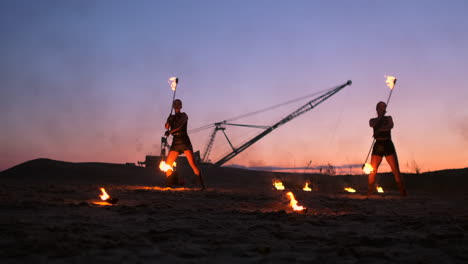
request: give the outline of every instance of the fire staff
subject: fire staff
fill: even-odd
[[[172,144],[165,164],[171,164],[175,161],[179,154],[184,153],[189,163],[192,168],[194,173],[198,176],[203,190],[205,189],[203,178],[201,172],[194,159],[193,148],[189,137],[187,131],[188,116],[185,112],[181,112],[182,102],[179,98],[173,101],[173,108],[176,114],[169,116],[165,125],[166,130],[165,135],[166,137],[172,134],[173,138]],[[166,171],[166,177],[170,177],[173,172],[172,168]]]
[[[387,104],[382,101],[376,104],[377,117],[370,119],[369,123],[373,130],[374,131],[373,136],[375,140],[372,151],[371,162],[373,169],[368,178],[368,195],[373,194],[375,189],[375,177],[384,155],[390,166],[399,189],[401,196],[406,196],[407,194],[400,171],[399,164],[395,148],[391,138],[391,130],[394,125],[393,120],[391,116],[385,116],[386,112]]]

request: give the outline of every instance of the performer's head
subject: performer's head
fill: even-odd
[[[378,102],[376,106],[376,110],[378,115],[381,116],[385,115],[386,111],[386,107],[387,107],[386,103],[382,101]]]
[[[177,99],[173,101],[173,106],[174,110],[179,111],[180,111],[180,110],[182,107],[182,101],[179,99]]]

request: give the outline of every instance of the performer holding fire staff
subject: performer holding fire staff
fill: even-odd
[[[382,101],[376,104],[377,118],[370,119],[369,123],[373,130],[374,131],[373,136],[375,139],[375,143],[372,150],[371,163],[373,170],[369,175],[368,180],[368,195],[372,195],[375,190],[375,177],[384,155],[390,166],[399,189],[401,196],[406,196],[407,194],[400,171],[399,164],[395,148],[391,138],[391,129],[393,128],[394,124],[391,116],[385,116],[386,112],[387,104]]]
[[[165,164],[171,164],[175,161],[179,154],[184,153],[188,161],[194,172],[199,178],[202,189],[203,191],[205,187],[201,172],[194,159],[193,148],[189,137],[187,131],[188,116],[185,112],[181,112],[182,102],[179,98],[173,101],[173,108],[176,114],[169,116],[165,125],[166,130],[165,135],[166,137],[172,134],[173,138],[172,144]],[[170,177],[174,170],[170,169],[166,171],[166,177]]]

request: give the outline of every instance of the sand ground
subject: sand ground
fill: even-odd
[[[468,217],[467,196],[461,196],[441,198],[420,194],[402,198],[393,193],[368,198],[360,194],[305,192],[299,189],[293,190],[300,205],[309,208],[306,213],[293,212],[284,191],[273,190],[270,186],[210,188],[206,191],[199,191],[197,187],[190,188],[166,189],[152,186],[130,185],[54,185],[42,184],[28,185],[9,182],[0,186],[0,259],[2,263],[188,263],[308,263],[312,262],[331,263],[468,263]],[[93,203],[99,201],[99,187],[104,187],[112,197],[120,199],[115,205],[98,205]]]

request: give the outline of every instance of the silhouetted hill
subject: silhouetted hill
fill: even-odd
[[[132,166],[121,164],[91,162],[77,163],[53,160],[44,158],[40,158],[34,160],[28,161],[6,170],[0,173],[0,179],[10,181],[16,181],[36,183],[73,184],[103,183],[126,184],[156,184],[157,182],[154,171],[149,171],[142,167]]]
[[[41,158],[22,163],[0,173],[0,182],[17,182],[29,184],[135,184],[165,186],[165,176],[155,168],[148,168],[122,164],[102,163],[93,162],[75,163]],[[307,174],[280,172],[259,171],[229,167],[216,167],[205,164],[202,169],[207,187],[232,188],[243,188],[247,189],[271,187],[273,179],[280,179],[288,189],[301,189],[306,181],[311,182],[311,186],[314,191],[325,192],[340,192],[345,187],[352,187],[363,194],[367,189],[367,175],[342,175],[332,176],[317,174]],[[468,187],[468,168],[462,169],[453,169],[430,172],[419,174],[403,174],[409,192],[427,192],[437,194],[465,194]],[[195,178],[185,159],[177,161],[179,174],[183,175],[188,185],[197,185]],[[397,190],[392,173],[377,174],[377,183],[386,190]]]

